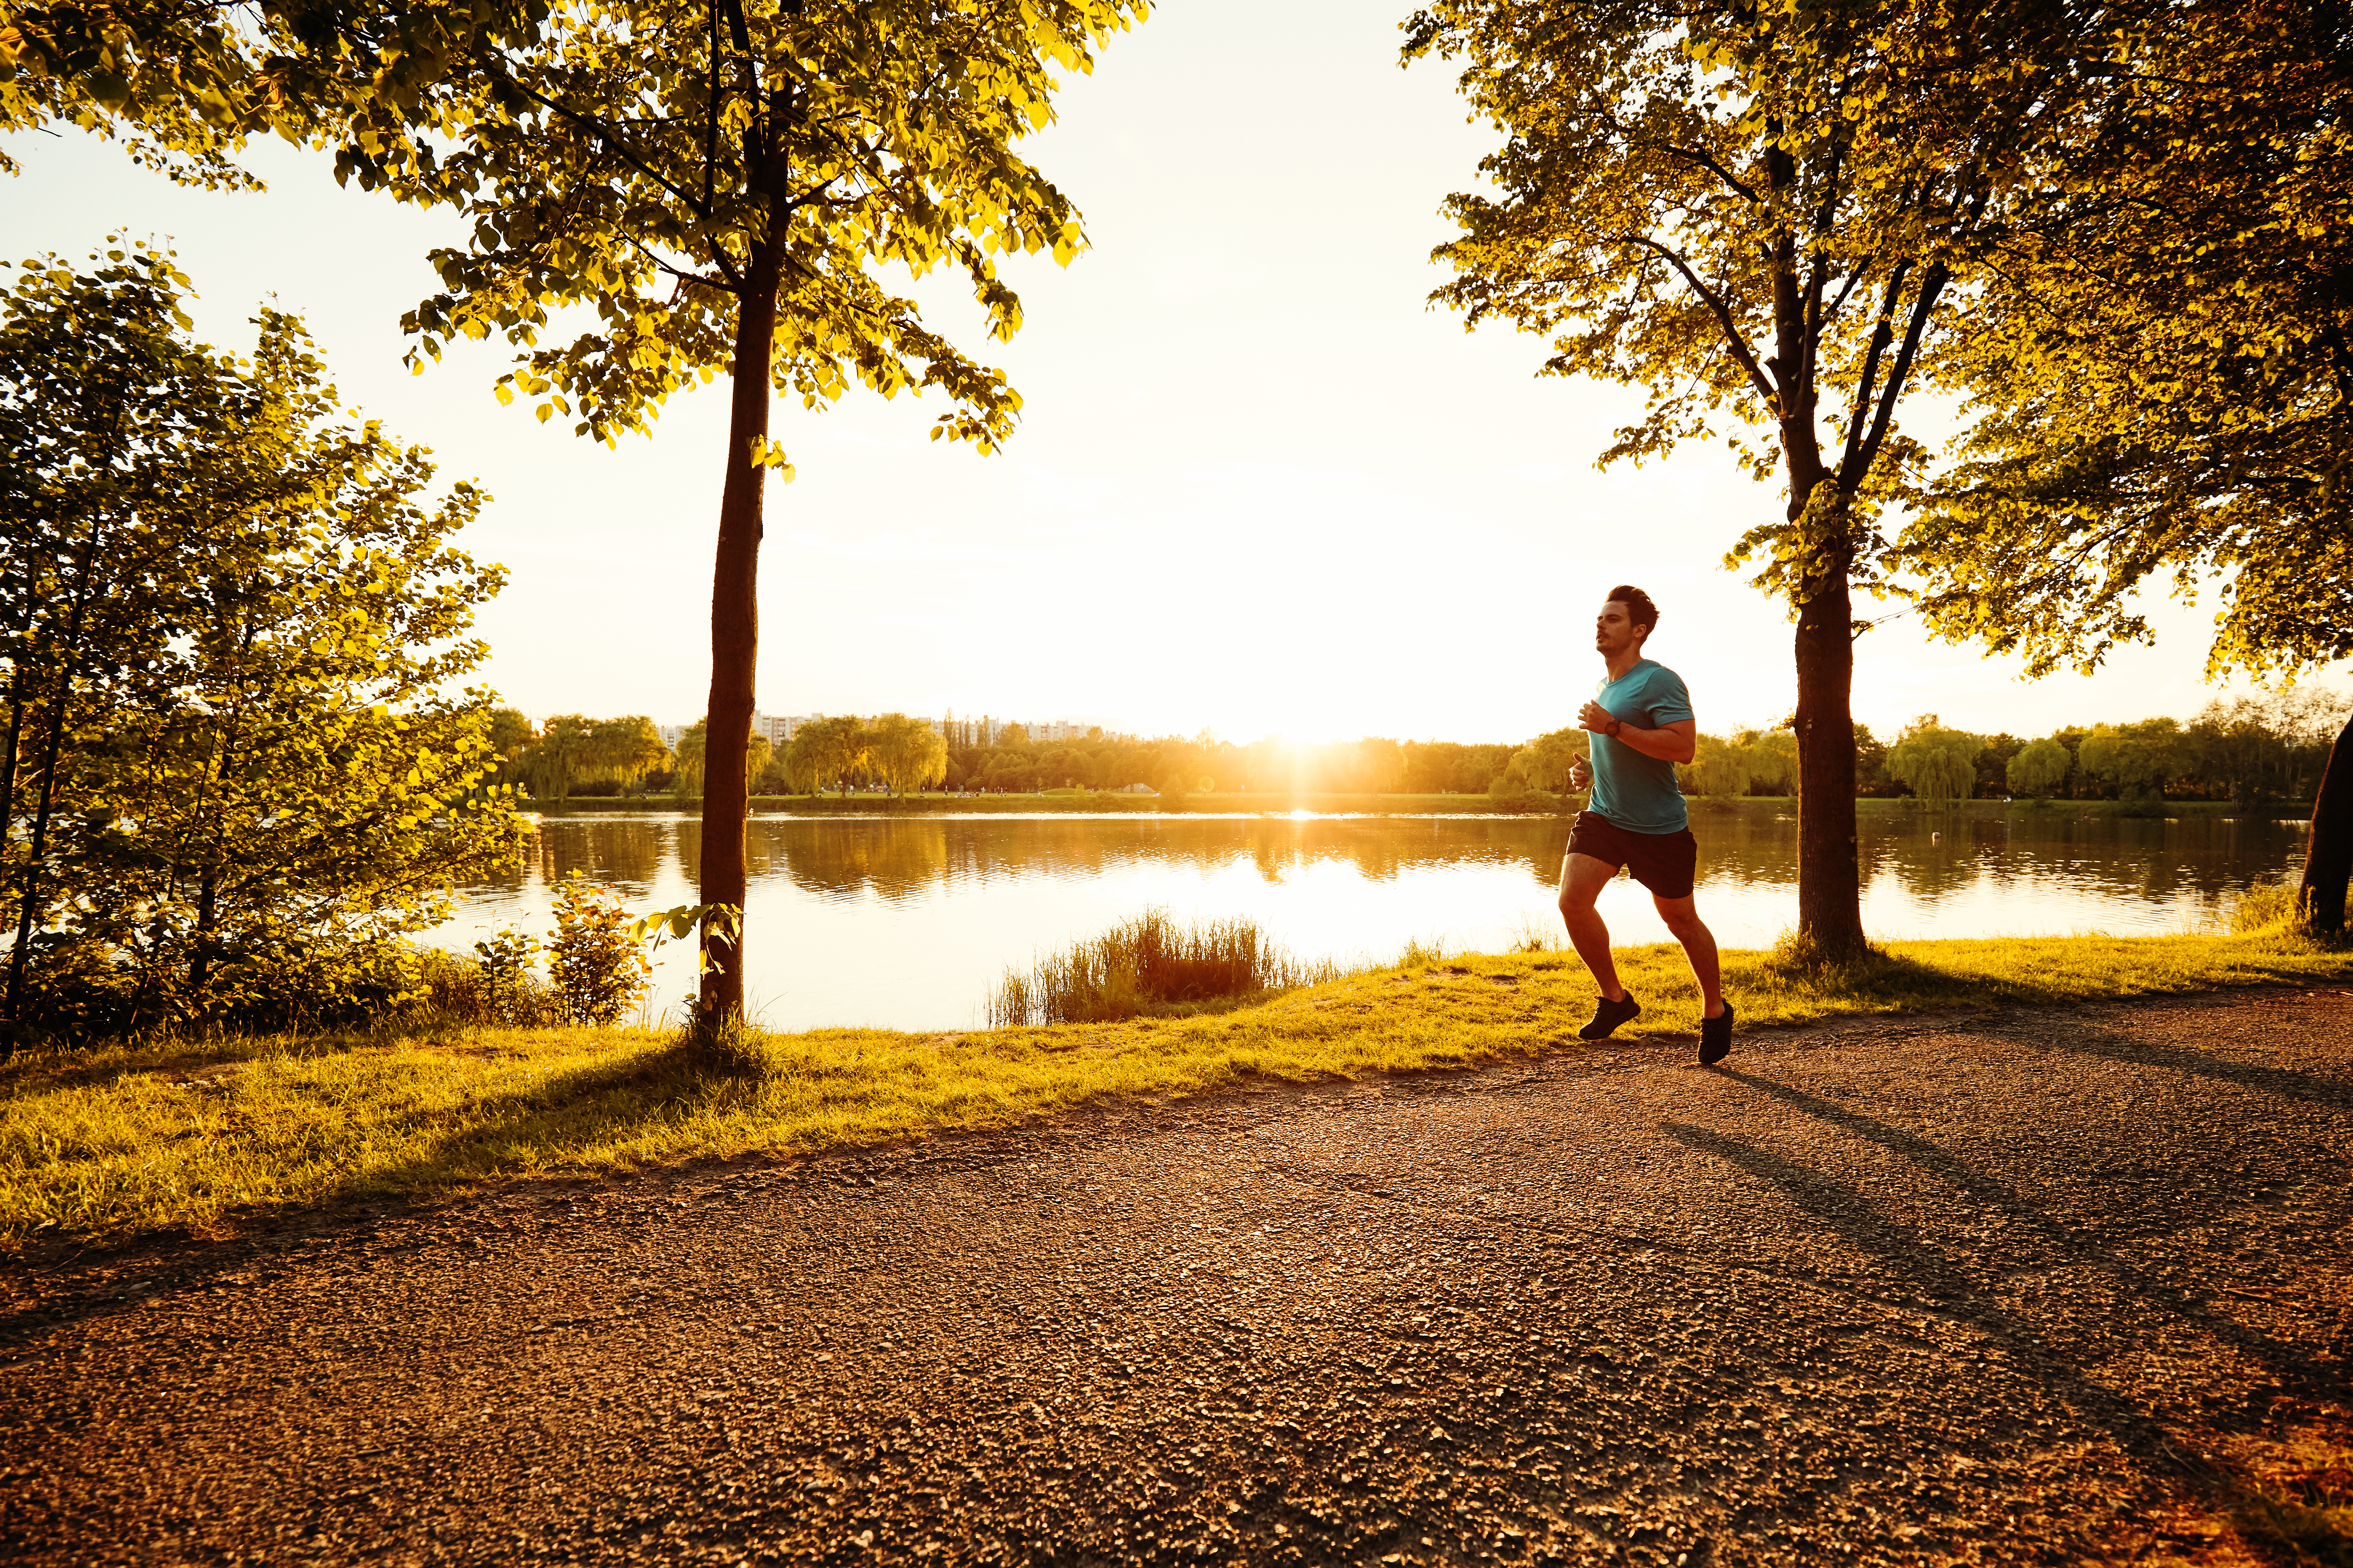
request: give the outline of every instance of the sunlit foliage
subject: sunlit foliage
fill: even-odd
[[[2205,0],[2110,14],[2102,100],[2048,154],[2036,198],[2000,237],[1970,300],[1969,328],[1940,346],[1939,376],[1967,388],[1975,417],[1958,465],[1918,498],[1924,514],[1903,536],[1908,560],[1932,581],[1923,605],[1931,630],[2021,654],[2031,670],[2096,666],[2115,644],[2149,639],[2139,591],[2166,584],[2185,595],[2211,586],[2219,604],[2210,669],[2293,670],[2353,655],[2353,15],[2306,0]]]
[[[1974,760],[1986,743],[1981,736],[1945,727],[1935,714],[1922,716],[1905,729],[1887,752],[1886,768],[1890,776],[1908,786],[1914,795],[1933,804],[1945,804],[1969,797],[1975,787]]]
[[[138,1027],[172,1021],[319,1016],[400,992],[410,977],[400,935],[438,921],[455,880],[512,858],[512,814],[485,784],[494,767],[487,693],[459,688],[487,651],[470,633],[474,610],[503,580],[449,542],[486,498],[462,482],[430,505],[431,461],[343,412],[297,320],[265,309],[250,358],[216,353],[182,335],[181,277],[156,254],[130,246],[78,269],[55,258],[24,266],[0,306],[0,605],[5,622],[7,744],[0,757],[0,811],[15,938],[9,955],[11,1019],[21,1033]]]
[[[265,127],[335,144],[339,177],[465,214],[470,238],[431,256],[443,287],[405,319],[427,357],[457,338],[504,337],[518,355],[498,390],[601,440],[647,427],[671,393],[730,374],[733,389],[715,567],[701,885],[716,903],[741,907],[757,624],[755,588],[765,471],[790,467],[768,433],[772,387],[819,408],[860,384],[886,396],[936,388],[949,400],[931,432],[992,449],[1011,433],[1020,400],[1003,377],[934,331],[885,277],[950,268],[963,275],[993,337],[1008,338],[1021,323],[1020,300],[997,273],[1000,254],[1045,251],[1066,262],[1084,244],[1075,208],[1014,146],[1050,122],[1058,72],[1091,70],[1095,49],[1145,12],[1143,0],[583,0],[563,5],[337,5],[127,7],[95,18],[56,5],[22,15],[0,54],[0,117],[12,125],[60,118],[121,129],[219,169],[243,135]],[[738,1017],[743,998],[734,941],[706,926],[705,1015]],[[564,341],[541,342],[561,311],[594,322]]]

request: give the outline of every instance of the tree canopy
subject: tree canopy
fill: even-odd
[[[940,782],[945,777],[948,756],[946,742],[936,729],[902,712],[880,714],[866,729],[866,753],[877,776],[897,795]]]
[[[1976,784],[1975,759],[1985,744],[1983,737],[1945,727],[1933,713],[1914,721],[1888,751],[1885,766],[1889,775],[1909,786],[1915,795],[1937,805],[1969,798]]]
[[[1045,250],[1066,261],[1084,244],[1074,208],[1014,145],[1050,121],[1057,71],[1091,69],[1094,49],[1145,13],[1145,0],[596,0],[554,7],[524,3],[224,6],[122,3],[93,15],[58,5],[23,13],[0,42],[0,124],[63,119],[123,133],[194,178],[233,178],[238,141],[260,129],[336,146],[338,176],[470,217],[471,243],[433,254],[443,288],[405,319],[427,357],[456,338],[502,335],[519,353],[498,389],[605,441],[648,426],[670,393],[728,374],[733,389],[714,574],[702,891],[713,907],[742,907],[746,770],[757,647],[756,572],[765,471],[791,468],[768,429],[772,386],[822,408],[860,383],[886,396],[936,388],[949,399],[932,433],[992,449],[1010,433],[1020,400],[1000,374],[932,330],[885,276],[956,268],[999,339],[1018,329],[1021,304],[997,271],[999,255]],[[741,1016],[737,924],[705,922],[704,1019]],[[562,341],[542,342],[559,316],[595,322]]]
[[[2066,136],[2043,148],[2031,195],[1974,276],[1969,330],[1940,345],[1939,377],[1968,391],[1973,420],[1958,462],[1916,495],[1921,515],[1904,533],[1904,559],[1929,579],[1923,616],[1932,631],[2023,655],[2031,672],[2096,666],[2110,647],[2150,636],[2136,595],[2160,584],[2186,595],[2211,584],[2220,601],[2209,670],[2293,671],[2353,655],[2353,15],[2303,0],[2238,0],[2112,12],[2096,41],[2103,93]]]
[[[428,355],[454,338],[502,334],[520,353],[500,388],[600,439],[646,426],[669,394],[728,371],[733,394],[714,571],[712,687],[706,711],[702,894],[710,904],[742,909],[757,616],[755,587],[765,470],[790,467],[768,432],[771,385],[821,408],[858,382],[886,396],[936,387],[950,399],[932,432],[991,449],[1009,434],[1020,400],[1002,377],[924,325],[914,301],[883,286],[881,270],[960,270],[997,338],[1018,329],[1020,302],[997,272],[999,253],[1047,250],[1067,261],[1083,244],[1074,208],[1013,146],[1050,121],[1056,69],[1090,69],[1094,47],[1145,10],[1140,0],[712,0],[702,6],[656,1],[577,5],[548,13],[532,37],[483,42],[464,76],[452,75],[423,97],[413,119],[436,135],[365,147],[345,160],[361,183],[469,214],[472,244],[432,257],[445,288],[406,319]],[[706,921],[702,1019],[741,1016],[740,926]],[[539,342],[556,311],[585,310],[597,326],[558,343]]]

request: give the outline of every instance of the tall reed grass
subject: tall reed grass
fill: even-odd
[[[1331,962],[1303,963],[1270,941],[1255,921],[1243,918],[1179,926],[1163,909],[1152,908],[1100,936],[1039,959],[1028,972],[1011,971],[987,1004],[988,1021],[996,1028],[1054,1023],[1109,1022],[1135,1016],[1207,1011],[1219,1003],[1335,979],[1341,972]]]
[[[2285,876],[2254,882],[2227,907],[2227,928],[2236,935],[2298,929],[2306,923],[2300,900],[2300,879]]]

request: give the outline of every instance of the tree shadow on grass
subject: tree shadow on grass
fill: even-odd
[[[0,1314],[0,1346],[40,1336],[58,1327],[131,1308],[121,1277],[137,1273],[150,1288],[135,1305],[153,1304],[206,1289],[218,1275],[248,1268],[273,1246],[250,1233],[259,1228],[298,1228],[324,1238],[371,1231],[383,1216],[380,1205],[418,1205],[470,1184],[532,1170],[552,1174],[533,1154],[626,1139],[647,1125],[681,1114],[736,1090],[731,1079],[713,1074],[691,1046],[680,1044],[556,1073],[527,1089],[471,1100],[442,1119],[453,1124],[419,1156],[392,1168],[352,1172],[344,1182],[308,1201],[231,1212],[224,1223],[240,1235],[225,1241],[150,1234],[91,1250],[69,1267],[90,1268],[101,1276],[84,1290],[69,1288],[26,1310]]]
[[[2285,1386],[2334,1394],[2338,1380],[2315,1373],[2309,1349],[2289,1344],[2213,1310],[2200,1298],[2141,1269],[2037,1207],[2011,1187],[1979,1172],[1932,1141],[1770,1079],[1743,1071],[1719,1068],[1724,1076],[1890,1151],[1949,1184],[1966,1198],[2029,1231],[2060,1260],[2097,1268],[2127,1294],[2170,1313],[2264,1365]]]
[[[1765,957],[1763,968],[1767,982],[1784,988],[1803,1005],[1826,1005],[1832,1016],[1875,1010],[1924,1013],[1993,1006],[2006,1002],[2027,1005],[2057,1004],[2073,999],[2044,992],[2029,982],[1992,984],[1978,978],[1950,973],[1910,958],[1873,948],[1859,959],[1816,962],[1789,948],[1786,944]]]
[[[1928,1011],[1941,1008],[2008,1006],[2073,1010],[2093,1001],[2126,999],[2089,995],[2079,976],[2045,981],[2020,964],[1994,975],[1947,970],[1917,958],[1873,947],[1859,959],[1811,962],[1785,937],[1783,945],[1767,957],[1764,967],[1769,977],[1794,991],[1850,1008],[1856,1002],[1885,1004],[1905,1011]],[[2141,994],[2146,998],[2208,996],[2241,985],[2310,984],[2310,976],[2285,968],[2274,973],[2252,973],[2226,984],[2202,984],[2185,974],[2178,989],[2159,988]]]
[[[420,1155],[402,1165],[357,1176],[329,1202],[367,1195],[424,1196],[541,1163],[546,1154],[627,1139],[649,1124],[678,1116],[732,1091],[734,1081],[713,1072],[690,1044],[675,1043],[647,1052],[554,1073],[533,1087],[471,1100],[450,1119],[458,1123]]]

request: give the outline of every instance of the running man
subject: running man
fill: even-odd
[[[1650,891],[1662,921],[1683,947],[1704,1000],[1699,1059],[1704,1065],[1721,1061],[1729,1052],[1735,1012],[1721,997],[1718,953],[1713,935],[1696,914],[1694,889],[1697,853],[1673,765],[1691,761],[1695,751],[1695,720],[1683,679],[1641,652],[1659,618],[1655,605],[1641,588],[1614,586],[1596,620],[1595,646],[1607,663],[1607,678],[1579,713],[1579,727],[1591,733],[1589,764],[1581,759],[1571,772],[1574,788],[1592,787],[1588,807],[1576,819],[1562,870],[1558,903],[1572,943],[1600,988],[1595,1016],[1577,1031],[1584,1040],[1600,1040],[1641,1014],[1641,1005],[1620,986],[1610,953],[1609,932],[1595,907],[1598,895],[1622,866]]]

